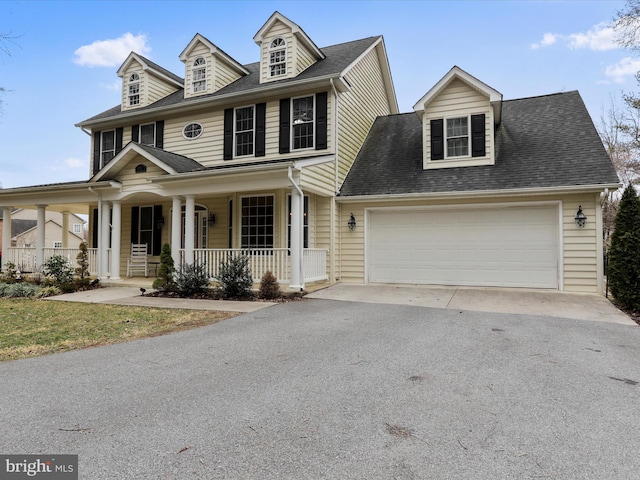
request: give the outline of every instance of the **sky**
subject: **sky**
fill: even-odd
[[[622,93],[640,90],[634,74],[640,69],[640,58],[617,45],[611,23],[617,11],[623,9],[626,2],[614,0],[522,1],[450,1],[346,1],[41,1],[7,0],[0,2],[0,33],[9,38],[0,44],[0,132],[0,187],[7,188],[83,180],[89,178],[90,136],[73,125],[119,104],[121,80],[115,72],[130,52],[135,51],[184,78],[184,65],[177,57],[197,32],[201,34],[242,64],[258,62],[259,48],[252,38],[275,10],[300,26],[319,48],[376,35],[383,35],[400,111],[411,112],[415,103],[455,65],[502,93],[505,100],[579,90],[596,126],[613,103],[620,104]]]

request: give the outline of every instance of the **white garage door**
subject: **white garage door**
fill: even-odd
[[[369,282],[519,287],[558,288],[558,210],[556,206],[520,206],[511,208],[495,207],[467,209],[418,210],[412,209],[370,211],[368,219],[367,274]]]

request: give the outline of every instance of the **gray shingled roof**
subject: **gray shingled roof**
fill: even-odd
[[[161,149],[140,144],[136,144],[141,148],[179,173],[185,173],[195,171],[204,170],[205,168],[202,164],[188,157],[177,154]]]
[[[145,61],[148,65],[177,82],[184,85],[184,79],[181,77],[173,73],[161,66],[145,57],[141,55],[136,53],[139,57]]]
[[[196,100],[200,101],[204,98],[212,98],[257,89],[261,87],[269,87],[280,84],[284,85],[310,79],[339,74],[352,63],[365,51],[382,37],[376,36],[328,47],[320,49],[327,58],[320,60],[294,78],[280,80],[260,85],[259,62],[243,65],[250,73],[214,93],[207,95],[201,95],[196,97],[184,98],[184,90],[180,89],[150,105],[136,109],[135,112],[143,112],[150,109],[172,105],[182,104],[186,105],[190,102]],[[79,123],[80,124],[101,119],[114,118],[123,113],[119,105],[112,108]],[[125,113],[132,113],[131,109]]]
[[[381,117],[375,121],[339,193],[340,197],[371,195],[422,193],[444,193],[552,187],[571,187],[583,185],[608,185],[618,183],[618,178],[578,91],[507,101],[503,102],[502,121],[496,132],[496,165],[423,170],[421,123],[417,115],[412,113]]]

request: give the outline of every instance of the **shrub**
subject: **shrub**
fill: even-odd
[[[167,243],[165,243],[162,248],[160,259],[160,263],[157,274],[158,278],[154,280],[152,287],[155,289],[167,291],[174,289],[175,285],[173,277],[175,268],[174,267],[174,261],[171,252],[171,246]]]
[[[640,310],[640,200],[632,184],[625,189],[620,201],[614,223],[615,228],[611,238],[611,245],[609,249],[608,260],[607,282],[617,304],[622,308]]]
[[[253,284],[252,274],[248,265],[249,259],[247,256],[239,255],[230,255],[226,261],[222,260],[219,266],[219,273],[215,280],[219,283],[218,290],[223,298],[246,298],[253,295],[251,288]]]
[[[73,280],[73,270],[66,259],[66,258],[60,255],[54,255],[47,260],[47,261],[43,263],[43,272],[44,274],[53,278],[57,284],[70,284]]]
[[[206,270],[205,265],[196,263],[192,264],[187,264],[176,272],[175,279],[176,290],[182,295],[189,296],[206,292],[209,286],[209,279]]]
[[[59,287],[54,286],[47,286],[40,289],[35,296],[37,297],[35,298],[42,298],[59,295],[63,292],[58,288]]]
[[[4,266],[4,280],[7,282],[12,283],[16,281],[17,277],[17,269],[16,265],[12,262],[7,262]]]
[[[11,297],[15,298],[19,297],[23,297],[27,298],[35,296],[39,291],[41,287],[28,283],[14,283],[12,284],[3,284],[4,286],[0,291],[0,295],[4,297]]]
[[[279,283],[276,278],[271,271],[268,271],[262,276],[261,280],[259,294],[260,298],[269,300],[278,298],[281,296],[281,292]]]
[[[80,280],[90,276],[89,267],[89,262],[87,244],[84,242],[82,242],[79,247],[80,251],[76,258],[78,266],[75,270],[75,274],[80,277]]]

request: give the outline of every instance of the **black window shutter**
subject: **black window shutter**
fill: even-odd
[[[154,214],[153,218],[154,222],[153,229],[153,250],[151,255],[157,256],[161,254],[162,228],[157,228],[158,223],[162,216],[162,205],[154,205]]]
[[[164,147],[164,120],[160,120],[155,122],[155,147],[158,148],[163,149]]]
[[[224,142],[223,151],[223,160],[231,160],[233,157],[233,122],[234,112],[232,108],[224,109],[224,115],[223,138]]]
[[[101,135],[99,131],[93,133],[93,174],[95,175],[100,169],[100,163],[101,141]]]
[[[324,92],[316,94],[316,149],[327,149],[327,92]]]
[[[98,209],[96,208],[94,209],[93,210],[93,220],[92,241],[92,248],[97,248],[98,246]]]
[[[139,207],[135,206],[131,210],[131,243],[138,243],[139,237],[139,215],[140,211]]]
[[[265,156],[265,140],[266,118],[266,103],[261,103],[256,105],[256,121],[255,144],[255,157]]]
[[[290,98],[280,99],[280,113],[279,136],[279,153],[281,154],[290,152]]]
[[[443,119],[436,119],[430,121],[431,138],[431,160],[439,160],[444,159]]]
[[[485,114],[480,114],[478,115],[472,115],[471,118],[472,147],[472,157],[478,157],[486,155],[485,141]]]
[[[115,133],[115,155],[116,155],[122,150],[123,136],[123,129],[121,126],[120,128],[116,128]]]
[[[139,125],[133,125],[131,128],[131,140],[135,142],[139,142]]]

